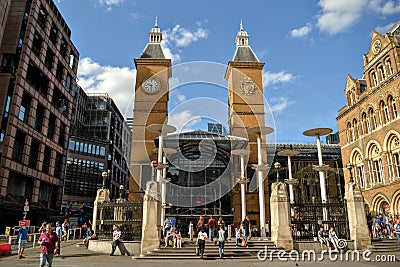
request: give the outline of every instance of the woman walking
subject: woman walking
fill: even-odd
[[[208,238],[205,227],[202,227],[199,232],[198,235],[197,241],[196,243],[198,246],[199,253],[201,258],[203,258],[204,251],[205,249],[205,240]]]

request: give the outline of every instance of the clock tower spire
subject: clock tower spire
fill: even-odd
[[[171,76],[171,59],[166,59],[161,45],[162,37],[162,33],[158,25],[158,19],[157,16],[155,22],[149,33],[149,40],[145,48],[139,58],[134,59],[136,71],[135,98],[133,116],[132,140],[131,155],[131,173],[133,177],[130,181],[130,189],[145,189],[146,183],[151,177],[151,161],[158,158],[154,151],[155,147],[154,139],[158,138],[158,134],[147,131],[146,127],[152,124],[162,124],[167,123],[168,115],[169,83],[169,79]],[[134,195],[130,195],[130,199],[134,199]]]

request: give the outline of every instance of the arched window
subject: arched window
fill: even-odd
[[[396,119],[398,116],[397,108],[395,99],[390,95],[389,94],[387,101],[388,108],[389,110],[389,114],[392,119]]]
[[[349,121],[346,128],[347,138],[347,142],[349,143],[353,141],[354,139],[353,131],[352,126],[350,122]]]
[[[369,159],[370,157],[369,163],[370,173],[371,171],[372,184],[379,184],[384,183],[384,177],[382,161],[380,153],[380,150],[376,144],[372,144],[369,149]]]
[[[356,119],[353,119],[352,129],[353,133],[353,139],[356,140],[358,139],[359,135],[358,127],[358,123]]]
[[[378,80],[376,72],[372,72],[373,84],[373,86],[377,86],[378,84]]]
[[[364,111],[362,114],[361,132],[364,135],[368,133],[367,119],[367,115]]]
[[[363,159],[360,153],[356,152],[352,158],[351,162],[353,163],[354,167],[352,171],[353,171],[353,173],[354,181],[359,184],[361,188],[365,188],[367,184],[366,185],[366,181],[364,171],[364,164]]]
[[[379,71],[381,75],[381,81],[387,80],[386,79],[386,68],[385,70],[384,66],[380,66],[379,69]]]
[[[400,177],[400,168],[399,163],[400,155],[399,157],[400,149],[400,144],[399,137],[393,134],[388,139],[388,143],[387,145],[388,149],[387,158],[389,173],[389,181],[394,181]]]
[[[387,67],[389,71],[389,75],[392,75],[393,74],[393,70],[392,65],[390,60],[389,58],[386,62]]]

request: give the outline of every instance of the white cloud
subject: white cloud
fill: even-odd
[[[182,102],[186,100],[186,96],[182,94],[178,94],[177,96],[178,100]]]
[[[303,38],[307,36],[311,31],[312,29],[312,25],[309,23],[306,24],[306,25],[300,28],[296,29],[294,29],[290,32],[290,36],[293,38]]]
[[[318,4],[321,8],[321,14],[317,18],[317,24],[320,30],[329,34],[333,35],[342,32],[351,27],[353,23],[357,21],[361,16],[362,12],[367,5],[369,0],[320,0]]]
[[[99,0],[100,4],[105,5],[106,7],[106,11],[110,11],[112,10],[112,6],[116,6],[119,5],[125,1],[126,0]]]
[[[390,28],[394,25],[394,23],[390,23],[384,26],[376,27],[375,30],[380,33],[382,34],[386,34]]]
[[[169,124],[176,127],[177,131],[175,132],[178,133],[184,131],[193,131],[194,129],[189,128],[193,126],[196,124],[201,121],[201,117],[193,115],[190,110],[185,110],[180,112],[169,114],[168,120],[168,124]]]
[[[293,74],[285,72],[286,71],[281,71],[277,73],[269,72],[269,71],[263,73],[263,86],[266,87],[272,84],[282,83],[286,83],[291,81],[295,79],[296,78]]]
[[[273,98],[270,100],[272,104],[270,107],[272,113],[281,113],[289,106],[295,103],[295,101],[293,101],[285,97],[282,97],[278,98]]]
[[[380,14],[385,15],[390,15],[395,14],[400,12],[400,1],[393,1],[391,0],[386,2],[382,0],[370,0],[369,7],[372,10]]]
[[[206,39],[208,36],[208,30],[201,27],[198,27],[195,31],[182,27],[178,24],[171,29],[170,28],[163,30],[162,35],[163,33],[163,40],[161,44],[166,58],[171,58],[172,61],[176,63],[181,60],[179,48],[186,47],[193,43],[201,39]]]
[[[136,74],[136,70],[131,69],[124,67],[103,66],[89,58],[84,58],[80,60],[78,70],[78,84],[88,93],[108,93],[109,95],[114,101],[122,114],[128,116],[132,116],[134,93],[134,89]]]

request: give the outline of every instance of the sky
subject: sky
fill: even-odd
[[[274,137],[278,143],[314,143],[315,139],[302,135],[305,130],[318,127],[327,127],[336,132],[338,128],[336,119],[338,112],[345,104],[344,92],[347,75],[357,78],[363,77],[363,55],[369,51],[372,30],[385,34],[400,18],[400,0],[321,0],[309,1],[287,0],[276,1],[266,0],[229,1],[133,0],[55,0],[57,7],[72,31],[71,39],[81,55],[78,70],[78,83],[87,93],[109,93],[124,116],[132,116],[136,71],[133,58],[139,58],[148,41],[148,33],[154,25],[156,16],[163,35],[162,46],[166,57],[172,59],[173,75],[170,81],[169,124],[176,126],[179,131],[206,130],[206,122],[217,122],[227,126],[228,120],[226,82],[223,77],[226,66],[233,56],[236,48],[235,41],[242,20],[244,29],[250,36],[249,43],[259,60],[266,63],[263,69],[263,87],[266,106],[270,112],[267,124],[274,129]],[[195,66],[211,77],[206,82],[188,78],[188,83],[181,83],[184,71]],[[207,109],[205,103],[212,103]]]

